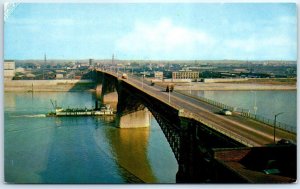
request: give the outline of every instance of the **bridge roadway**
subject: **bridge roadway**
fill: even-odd
[[[115,77],[119,76],[119,78],[128,83],[162,100],[166,103],[169,103],[169,94],[170,96],[170,104],[180,109],[184,109],[184,113],[185,112],[193,114],[193,117],[198,117],[200,121],[229,136],[243,143],[248,146],[262,146],[268,144],[272,144],[274,137],[274,129],[272,126],[238,115],[240,114],[235,113],[231,116],[224,116],[217,113],[221,110],[214,106],[201,101],[198,99],[173,91],[172,93],[164,92],[166,90],[164,88],[157,86],[151,86],[149,82],[136,77],[130,77],[130,76],[126,79],[122,79],[120,73],[118,74],[110,72],[105,72],[107,73],[115,76]],[[296,142],[296,134],[291,133],[280,129],[276,129],[276,141],[283,139],[288,139]]]

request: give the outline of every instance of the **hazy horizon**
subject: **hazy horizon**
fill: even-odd
[[[191,60],[179,60],[181,59],[175,60],[165,60],[147,59],[114,59],[116,61],[157,61],[161,61],[168,62],[166,61],[173,62],[179,62],[183,61],[190,62],[196,62],[194,61],[201,62],[231,62],[267,62],[297,62],[297,60],[244,60],[232,59],[206,60],[199,59]],[[94,61],[110,61],[113,59],[106,58],[84,58],[80,59],[47,59],[48,64],[50,60],[51,61],[87,61],[90,59],[92,59]],[[44,59],[5,59],[5,61],[10,61],[8,60],[17,61],[43,61],[44,63]]]

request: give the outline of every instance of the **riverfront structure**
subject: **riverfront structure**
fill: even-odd
[[[11,80],[15,75],[15,61],[11,60],[8,60],[4,61],[4,79],[7,80]]]

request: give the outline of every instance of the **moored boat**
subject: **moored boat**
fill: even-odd
[[[51,112],[45,115],[50,116],[109,116],[114,115],[113,107],[112,109],[110,106],[109,104],[103,105],[99,108],[98,109],[97,105],[95,109],[90,109],[84,108],[85,109],[72,108],[64,109],[61,107],[57,107],[55,102],[55,104],[51,101],[55,109],[55,112]]]

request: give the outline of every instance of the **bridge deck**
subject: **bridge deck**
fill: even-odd
[[[120,76],[119,79],[156,98],[170,105],[176,109],[180,110],[184,110],[183,116],[194,119],[244,144],[248,146],[261,146],[273,143],[273,134],[274,128],[266,124],[244,117],[234,113],[232,116],[226,116],[216,113],[220,111],[220,109],[214,106],[201,101],[183,94],[175,92],[170,93],[170,104],[169,101],[169,93],[165,92],[161,87],[157,86],[152,86],[144,80],[134,77],[129,77],[126,79],[122,79]],[[296,141],[296,134],[291,133],[280,129],[276,129],[276,141],[283,139],[288,139]],[[122,74],[119,74],[97,70],[117,77]]]

